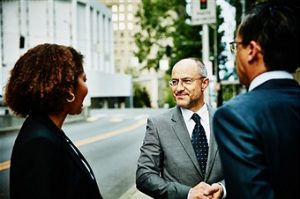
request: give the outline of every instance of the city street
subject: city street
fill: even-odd
[[[162,109],[98,109],[90,111],[90,117],[85,121],[66,124],[62,127],[66,133],[78,147],[85,156],[93,169],[101,192],[105,199],[115,199],[119,198],[135,185],[135,176],[136,164],[145,131],[146,120],[149,115],[156,114],[164,110]],[[9,168],[11,151],[17,132],[18,131],[0,133],[0,199],[8,199]]]

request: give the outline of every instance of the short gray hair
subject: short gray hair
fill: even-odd
[[[199,69],[200,75],[203,77],[207,77],[207,70],[204,63],[203,63],[201,59],[195,57],[191,57],[187,59],[191,59],[195,61]]]

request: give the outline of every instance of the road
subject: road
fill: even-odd
[[[62,128],[84,155],[93,169],[101,192],[105,199],[117,199],[134,185],[135,181],[135,176],[136,164],[145,131],[146,120],[148,116],[164,111],[163,109],[100,109],[96,110],[92,110],[89,118],[85,121],[66,124]],[[13,143],[17,134],[17,131],[0,134],[0,199],[9,199],[8,192],[9,160]]]

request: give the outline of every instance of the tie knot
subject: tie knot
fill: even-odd
[[[200,123],[200,116],[196,113],[194,113],[191,118],[191,120],[192,118],[195,123]]]

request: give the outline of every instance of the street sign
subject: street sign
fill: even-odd
[[[207,24],[216,23],[216,0],[191,0],[192,21],[192,25],[200,25]]]

